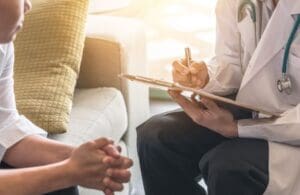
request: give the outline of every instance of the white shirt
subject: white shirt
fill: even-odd
[[[35,125],[23,116],[19,115],[19,114],[16,108],[15,98],[14,91],[13,70],[14,56],[14,52],[13,43],[8,43],[10,44],[0,45],[0,161],[2,160],[6,150],[27,136],[32,135],[36,135],[47,136],[46,132],[41,129]]]

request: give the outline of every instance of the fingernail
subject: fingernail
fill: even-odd
[[[112,162],[111,158],[108,157],[104,157],[103,159],[103,163],[108,164],[112,163]]]
[[[106,174],[107,175],[111,177],[112,175],[112,170],[111,169],[107,169]]]
[[[109,183],[109,179],[110,178],[106,177],[103,179],[103,183],[107,185]]]
[[[128,159],[127,162],[131,168],[132,165],[133,167],[133,163],[134,164],[132,160]]]

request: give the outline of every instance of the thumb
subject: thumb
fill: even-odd
[[[113,144],[113,141],[109,140],[106,138],[101,138],[94,140],[94,147],[98,149],[101,149],[110,144]]]
[[[110,157],[118,158],[120,157],[120,153],[117,147],[118,146],[116,146],[109,144],[110,145],[106,145],[103,149],[107,155],[112,156]]]

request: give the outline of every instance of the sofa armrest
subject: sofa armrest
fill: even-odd
[[[122,73],[131,74],[146,75],[146,59],[145,34],[143,25],[138,21],[134,19],[125,18],[110,16],[105,16],[93,15],[88,17],[86,42],[83,57],[82,64],[77,86],[79,88],[108,87],[114,87],[118,89],[122,92],[126,103],[128,116],[128,130],[124,139],[128,147],[129,155],[135,162],[135,166],[133,170],[133,185],[140,186],[142,186],[139,170],[139,164],[136,149],[136,127],[143,122],[149,117],[149,90],[146,86],[128,81],[119,79],[118,75]],[[134,194],[143,195],[142,189],[137,189],[133,186]]]

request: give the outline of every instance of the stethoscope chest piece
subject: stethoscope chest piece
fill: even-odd
[[[281,79],[277,81],[277,87],[279,91],[280,92],[284,92],[289,95],[291,94],[292,90],[292,84],[291,80],[288,75],[284,73]]]

